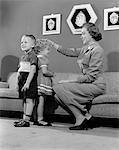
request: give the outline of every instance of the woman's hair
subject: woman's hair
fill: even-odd
[[[91,23],[84,23],[83,26],[83,28],[84,26],[92,37],[94,39],[97,41],[101,40],[102,39],[102,35],[99,31],[99,29],[95,24]]]

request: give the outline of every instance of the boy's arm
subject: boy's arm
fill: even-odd
[[[22,90],[24,90],[24,91],[28,89],[31,82],[36,71],[36,65],[31,65],[31,68],[28,76],[26,82],[23,87]]]
[[[16,86],[15,87],[17,91],[18,89],[18,82],[19,72],[17,72],[16,75]]]

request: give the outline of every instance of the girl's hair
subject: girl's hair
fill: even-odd
[[[89,23],[84,23],[83,26],[83,28],[84,26],[92,37],[94,39],[97,41],[98,41],[102,39],[102,35],[99,31],[99,29],[95,24],[88,22]]]
[[[36,55],[38,55],[44,51],[49,51],[49,46],[48,45],[43,43],[43,42],[40,41],[40,39],[36,39],[36,43],[34,49],[34,53],[35,51]]]

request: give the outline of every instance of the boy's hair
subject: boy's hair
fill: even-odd
[[[33,40],[36,45],[36,39],[34,35],[30,34],[26,34],[23,36],[29,37]]]

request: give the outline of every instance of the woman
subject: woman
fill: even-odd
[[[91,23],[85,23],[82,28],[81,31],[81,38],[84,45],[82,48],[64,48],[60,45],[57,44],[49,40],[46,41],[58,50],[57,51],[64,55],[71,57],[77,57],[77,62],[82,72],[83,73],[76,76],[71,76],[69,80],[65,80],[61,81],[53,87],[54,91],[56,94],[56,99],[64,106],[65,106],[70,109],[75,117],[76,121],[75,125],[69,128],[71,130],[87,130],[91,121],[93,118],[89,112],[90,107],[92,102],[95,97],[104,93],[105,91],[105,82],[103,78],[103,50],[102,48],[97,41],[101,40],[102,36],[95,24]]]

